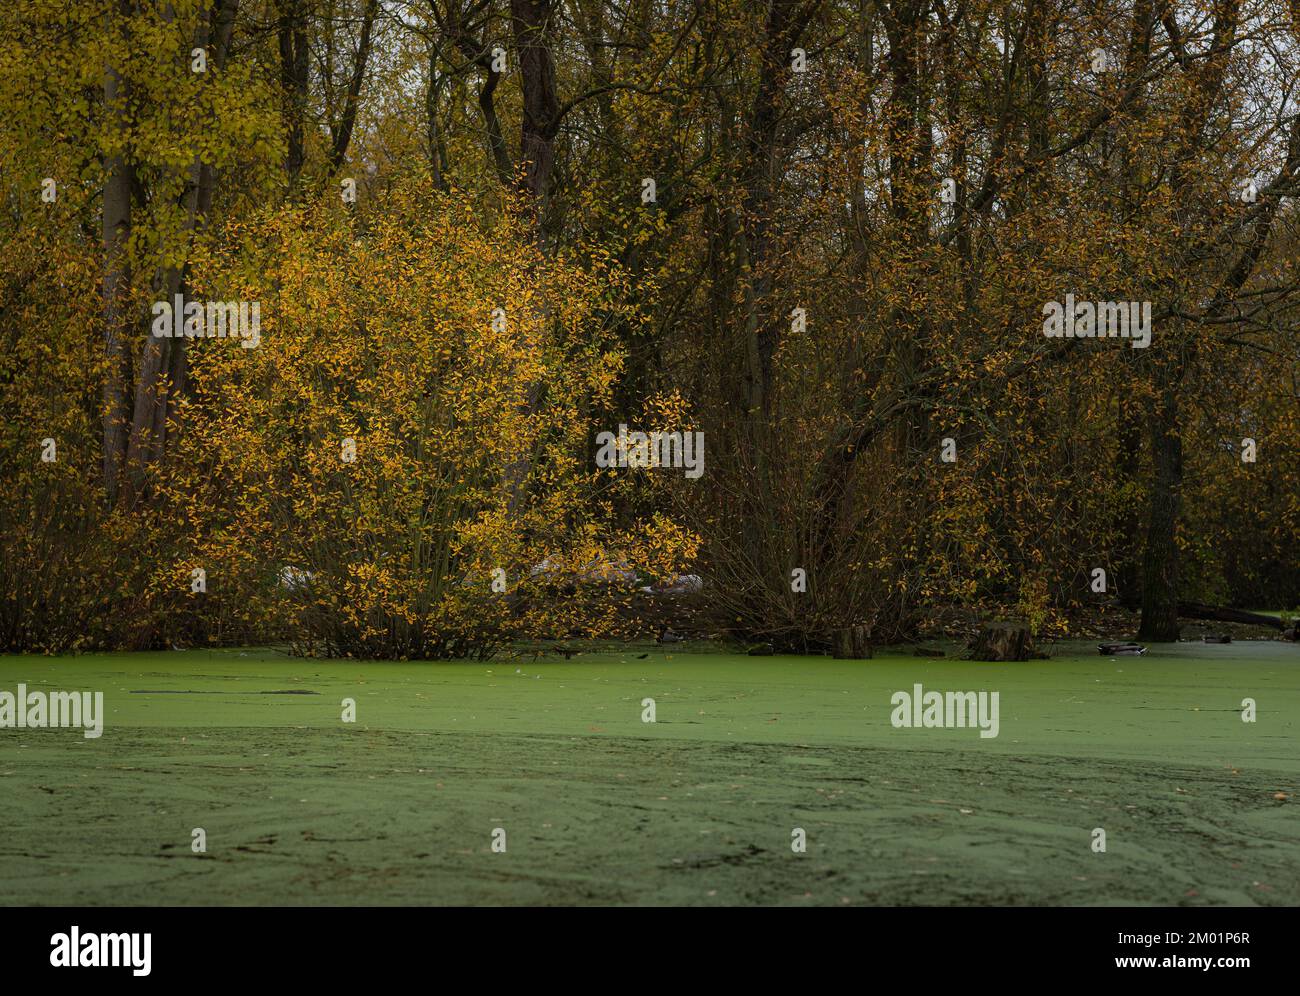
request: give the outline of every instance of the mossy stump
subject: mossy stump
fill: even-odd
[[[1001,621],[985,623],[973,642],[968,659],[979,661],[1028,661],[1033,654],[1032,638],[1028,626],[1022,622],[1008,622]]]
[[[869,626],[857,625],[835,631],[833,641],[833,656],[837,659],[871,659],[872,655]]]

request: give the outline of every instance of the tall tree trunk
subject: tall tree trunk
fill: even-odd
[[[1142,520],[1123,507],[1117,509],[1113,525],[1120,553],[1113,561],[1119,603],[1131,612],[1141,607],[1143,595]],[[1140,476],[1143,414],[1130,389],[1120,391],[1118,410],[1116,479],[1123,486],[1136,485]],[[1117,222],[1134,210],[1141,197],[1142,180],[1138,173],[1141,160],[1140,140],[1121,128],[1115,157],[1118,171],[1116,181],[1117,203],[1113,212]],[[1130,31],[1125,64],[1125,79],[1136,79],[1149,63],[1156,13],[1151,0],[1136,0]],[[1145,86],[1140,86],[1129,106],[1129,117],[1135,121],[1146,119],[1148,112]],[[1123,360],[1134,378],[1138,377],[1139,360],[1134,350],[1126,350]]]
[[[426,115],[426,143],[433,187],[443,190],[447,189],[445,178],[447,167],[447,153],[445,141],[441,133],[439,118],[439,99],[442,89],[442,79],[437,69],[438,55],[436,47],[430,46],[428,69],[429,77],[425,93]]]
[[[727,262],[723,300],[724,328],[734,329],[735,371],[730,379],[737,390],[732,400],[733,466],[737,472],[734,484],[742,498],[735,507],[735,536],[744,556],[770,583],[782,575],[774,567],[790,560],[795,535],[780,503],[774,501],[773,456],[779,434],[773,432],[776,358],[785,327],[773,294],[773,235],[778,189],[789,157],[780,126],[791,69],[791,54],[818,9],[817,1],[802,5],[794,0],[771,0],[758,41],[757,78],[747,105],[733,112],[729,95],[718,93],[723,161],[734,166],[738,175],[738,196],[725,199],[722,206],[723,242],[720,249]]]
[[[105,161],[106,179],[103,198],[102,238],[104,258],[102,293],[102,316],[107,368],[102,390],[102,457],[104,485],[110,505],[118,500],[121,473],[126,454],[130,407],[129,387],[131,379],[128,333],[133,323],[129,310],[129,265],[126,247],[131,232],[134,171],[123,149]],[[115,142],[125,142],[125,102],[128,85],[112,66],[106,68],[104,84],[104,102]],[[118,5],[118,12],[125,20],[133,13],[133,5],[127,0]]]
[[[550,181],[554,160],[553,142],[559,128],[560,112],[555,87],[555,67],[551,51],[553,30],[551,0],[511,0],[512,27],[518,54],[522,96],[521,154],[523,162],[523,184],[532,214],[534,238],[539,246],[545,246],[550,197]],[[504,476],[511,510],[518,508],[525,496],[525,488],[533,463],[533,454],[525,451],[506,466]],[[540,401],[542,384],[534,382],[529,384],[522,412],[532,415]],[[542,299],[533,318],[543,323],[549,322],[551,309],[548,301]]]
[[[278,34],[282,88],[284,92],[286,136],[287,145],[285,170],[291,188],[296,186],[304,163],[304,125],[307,109],[308,51],[305,21],[301,8],[301,0],[280,0]]]
[[[539,241],[544,237],[550,201],[550,180],[555,158],[554,140],[559,128],[560,112],[555,85],[555,68],[551,48],[553,41],[552,0],[511,0],[512,26],[518,55],[522,91],[521,156],[523,167],[523,183],[535,210]]]
[[[184,389],[187,371],[186,338],[156,338],[146,330],[135,388],[135,399],[126,459],[128,471],[126,486],[132,496],[142,492],[148,467],[160,460],[165,452],[169,419],[175,412],[178,398]],[[180,236],[189,245],[211,206],[214,176],[211,168],[196,156],[188,167],[182,205],[185,219]],[[221,0],[211,13],[212,25],[204,18],[200,22],[192,47],[211,48],[211,71],[219,73],[224,69],[238,0]],[[162,299],[170,302],[187,288],[183,267],[169,267],[155,275],[154,290]],[[188,61],[188,48],[181,58]]]
[[[360,95],[372,49],[372,31],[378,11],[378,0],[368,0],[364,11],[356,58],[346,94],[343,111],[337,126],[333,127],[330,164],[333,170],[337,170],[342,166],[351,141],[359,107]]]
[[[503,75],[495,69],[489,45],[485,38],[472,37],[463,20],[464,14],[457,2],[448,5],[446,27],[447,35],[468,62],[482,71],[486,77],[478,93],[478,102],[485,126],[488,158],[501,184],[508,187],[513,183],[513,169],[495,106],[495,93]],[[436,11],[436,4],[431,0],[431,7]]]
[[[1143,564],[1143,589],[1140,637],[1154,641],[1175,641],[1178,635],[1177,612],[1179,561],[1176,534],[1181,507],[1182,466],[1181,415],[1177,398],[1184,372],[1192,368],[1196,344],[1193,329],[1181,343],[1177,327],[1163,333],[1167,345],[1152,359],[1153,385],[1161,409],[1151,423],[1152,476],[1146,545]],[[1212,40],[1204,59],[1189,59],[1183,49],[1174,8],[1164,7],[1163,22],[1190,88],[1180,114],[1180,156],[1171,174],[1171,186],[1193,209],[1199,193],[1194,166],[1206,137],[1206,128],[1218,99],[1236,38],[1241,0],[1215,0]]]
[[[1179,558],[1176,540],[1176,529],[1181,509],[1181,491],[1183,480],[1183,460],[1178,398],[1181,362],[1171,357],[1168,363],[1162,364],[1158,376],[1161,382],[1160,409],[1151,419],[1151,442],[1153,469],[1143,567],[1142,610],[1139,638],[1159,642],[1174,642],[1179,636],[1178,613]]]
[[[1117,596],[1120,604],[1130,611],[1138,609],[1142,602],[1142,569],[1140,560],[1141,540],[1141,520],[1126,509],[1117,510],[1114,526],[1120,552],[1114,563]],[[1141,453],[1141,420],[1136,406],[1123,397],[1118,404],[1120,413],[1117,434],[1118,455],[1115,474],[1116,480],[1125,484],[1137,481],[1140,469]]]

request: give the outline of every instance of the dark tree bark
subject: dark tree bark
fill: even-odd
[[[1116,563],[1116,584],[1118,601],[1125,609],[1136,611],[1142,603],[1142,569],[1139,554],[1141,547],[1141,519],[1129,509],[1118,509],[1113,527],[1119,539],[1119,553]],[[1122,482],[1136,481],[1139,477],[1142,433],[1136,405],[1126,397],[1120,401],[1120,416],[1117,437],[1118,456],[1115,477]]]
[[[166,449],[168,424],[175,411],[180,394],[184,391],[187,373],[187,340],[183,338],[159,338],[150,334],[147,321],[136,380],[134,404],[126,456],[127,475],[125,486],[132,498],[143,491],[147,468],[161,459]],[[192,47],[210,49],[210,70],[218,74],[225,66],[238,0],[221,0],[210,13],[211,21],[201,19]],[[211,206],[214,178],[213,169],[196,157],[188,168],[182,205],[185,215],[182,237],[189,241],[201,226]],[[157,273],[153,282],[155,293],[168,302],[187,289],[183,268],[173,267]],[[181,59],[188,60],[188,48]]]
[[[426,90],[426,140],[432,180],[434,187],[443,190],[447,189],[445,177],[448,166],[446,145],[441,133],[439,118],[439,98],[442,88],[443,79],[438,71],[437,65],[439,58],[437,49],[431,47],[428,68],[429,78]]]
[[[1156,642],[1172,642],[1178,639],[1179,631],[1177,607],[1179,571],[1179,557],[1176,542],[1176,527],[1181,509],[1181,491],[1183,479],[1182,443],[1179,426],[1178,379],[1171,370],[1161,374],[1165,381],[1161,399],[1162,410],[1151,415],[1151,444],[1153,471],[1149,500],[1148,523],[1143,566],[1142,613],[1138,638]]]
[[[859,625],[848,627],[835,632],[833,646],[833,656],[838,659],[871,659],[872,651],[869,634],[869,627]]]
[[[331,129],[332,137],[330,162],[332,170],[338,170],[346,157],[352,136],[358,111],[360,95],[372,49],[372,32],[378,9],[378,0],[368,0],[364,11],[358,49],[346,94],[343,112],[337,125]]]
[[[495,106],[495,93],[503,75],[493,68],[491,49],[485,27],[481,37],[470,34],[474,29],[466,21],[467,13],[461,9],[461,0],[448,0],[445,13],[439,8],[438,0],[430,0],[430,9],[435,21],[467,62],[484,73],[485,79],[479,91],[478,102],[486,131],[488,159],[503,187],[513,184],[513,168]],[[481,1],[473,6],[471,13],[478,13],[487,5]]]
[[[1190,368],[1195,354],[1195,339],[1179,343],[1176,336],[1187,331],[1176,327],[1164,335],[1173,342],[1160,348],[1152,364],[1155,392],[1161,408],[1151,421],[1152,477],[1143,573],[1142,615],[1138,638],[1166,642],[1178,639],[1177,608],[1179,565],[1176,531],[1180,515],[1183,471],[1179,390],[1184,371]],[[1213,36],[1205,58],[1190,59],[1185,53],[1174,10],[1166,6],[1162,19],[1173,53],[1193,86],[1180,115],[1180,160],[1172,172],[1171,187],[1190,202],[1189,209],[1195,211],[1195,163],[1226,73],[1237,30],[1240,0],[1215,0]]]
[[[539,228],[544,228],[550,193],[550,180],[555,158],[554,141],[560,125],[560,110],[555,87],[555,67],[551,50],[553,43],[553,23],[552,0],[511,0],[511,17],[521,77],[522,100],[521,151],[524,188],[531,196],[538,215]]]
[[[984,625],[975,640],[968,659],[979,661],[1028,661],[1033,653],[1032,642],[1028,627],[1024,623],[1008,622],[995,622]]]
[[[102,244],[104,256],[102,294],[102,313],[107,369],[102,391],[102,466],[105,489],[110,504],[115,503],[119,494],[121,474],[126,455],[128,430],[131,414],[130,404],[131,360],[127,337],[132,324],[127,297],[130,280],[126,246],[131,233],[134,169],[124,154],[116,154],[104,162],[107,176],[103,197]],[[129,86],[116,69],[109,67],[105,74],[103,97],[109,121],[121,138],[126,130],[125,103]],[[133,3],[124,0],[118,6],[118,13],[126,20],[133,12]]]
[[[285,170],[291,188],[297,184],[304,162],[304,131],[307,108],[308,74],[308,48],[305,17],[302,10],[302,0],[280,0],[278,34],[282,86],[286,103],[285,114],[287,148]]]

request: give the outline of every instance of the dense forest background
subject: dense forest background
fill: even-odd
[[[838,628],[864,624],[881,641],[909,636],[952,611],[1017,616],[1054,633],[1099,604],[1132,609],[1144,640],[1176,639],[1179,599],[1262,609],[1300,606],[1300,4],[1295,0],[175,0],[19,0],[0,9],[0,649],[49,651],[290,640],[303,652],[401,657],[481,655],[515,637],[637,632],[636,590],[699,575],[698,612],[714,631],[815,650]],[[619,429],[703,432],[705,473],[598,466],[594,438]],[[1073,301],[1150,303],[1151,343],[1044,335],[1044,307]],[[156,302],[257,302],[260,340],[153,334]]]

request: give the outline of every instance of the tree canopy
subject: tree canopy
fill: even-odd
[[[1300,605],[1300,5],[1294,0],[590,0],[19,0],[0,9],[0,453],[0,645],[15,651],[291,638],[306,652],[421,658],[484,653],[517,636],[625,632],[638,625],[629,592],[695,572],[711,628],[790,649],[822,649],[846,625],[900,639],[957,611],[1016,614],[1037,629],[1067,632],[1080,611],[1115,602],[1139,613],[1143,639],[1176,639],[1179,600],[1282,609]],[[703,434],[703,474],[598,464],[595,437],[620,430]],[[257,329],[212,335],[213,304],[256,304]],[[177,301],[179,335],[154,334],[158,303]]]

